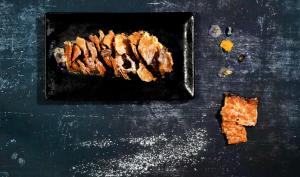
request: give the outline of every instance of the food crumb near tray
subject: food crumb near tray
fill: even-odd
[[[227,39],[223,40],[222,40],[220,44],[220,46],[224,52],[228,53],[232,51],[234,44],[231,40]]]
[[[215,38],[219,37],[222,33],[221,28],[217,25],[211,25],[211,26],[208,32],[209,35]]]
[[[231,94],[226,94],[225,96],[224,105],[222,108],[220,113],[222,117],[222,123],[221,125],[222,129],[222,133],[224,133],[228,141],[228,144],[236,144],[244,142],[247,142],[247,134],[246,130],[244,126],[255,126],[257,122],[257,118],[258,114],[257,110],[258,104],[258,99],[256,98],[250,98],[250,99],[235,95]]]

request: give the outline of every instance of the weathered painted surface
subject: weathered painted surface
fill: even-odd
[[[77,0],[70,2],[48,0],[28,1],[24,2],[16,1],[0,0],[0,152],[0,176],[37,176],[41,177],[88,176],[226,176],[297,176],[296,170],[300,160],[300,80],[300,4],[297,0],[275,1],[271,0],[241,1],[234,0],[192,1],[151,0],[147,1],[132,0],[128,1],[87,1]],[[44,13],[50,11],[139,12],[190,11],[195,12],[195,46],[196,80],[195,99],[181,102],[148,101],[142,102],[76,103],[49,103],[43,99],[44,48],[43,23],[42,18]],[[258,126],[248,129],[249,143],[234,146],[226,146],[224,138],[220,131],[217,115],[221,105],[223,93],[229,91],[248,97],[257,96],[260,100]],[[210,24],[219,24],[223,30],[228,25],[234,26],[234,34],[231,38],[235,44],[234,51],[229,56],[225,56],[217,45],[225,37],[211,38],[206,34]],[[219,69],[225,65],[225,57],[233,59],[238,52],[248,52],[250,57],[243,63],[232,62],[228,64],[236,70],[232,77],[223,79],[217,76]]]

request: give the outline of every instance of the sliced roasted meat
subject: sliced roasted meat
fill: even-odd
[[[141,63],[139,63],[139,67],[137,71],[137,73],[139,77],[142,81],[148,82],[155,81],[156,79],[148,69]]]
[[[101,30],[98,31],[99,35],[99,40],[101,45],[105,36],[104,32]]]
[[[106,72],[106,69],[102,63],[96,58],[95,60],[95,64],[96,68],[101,76],[104,76]]]
[[[95,46],[94,43],[91,42],[87,42],[87,46],[90,52],[91,56],[92,60],[93,59],[97,58],[97,51]]]
[[[114,33],[111,29],[107,35],[106,34],[103,40],[103,43],[104,47],[109,47],[107,48],[112,49],[112,46],[115,34]]]
[[[158,44],[159,46],[158,39],[154,36],[150,36],[149,33],[145,32],[142,36],[139,42],[138,46],[138,50],[141,55],[145,61],[146,61],[147,65],[151,65],[153,59],[158,49]]]
[[[72,62],[73,62],[81,55],[81,51],[79,47],[77,47],[79,46],[75,44],[73,47],[73,55],[71,61]]]
[[[80,47],[83,52],[85,58],[88,58],[89,57],[89,53],[87,48],[85,39],[78,37],[76,39],[76,44]]]
[[[71,70],[74,72],[80,72],[81,71],[80,67],[77,62],[73,62],[71,66]]]
[[[68,41],[65,41],[64,44],[65,50],[63,51],[65,51],[64,55],[66,60],[66,66],[69,71],[71,64],[72,48],[73,45],[72,42]]]
[[[105,49],[101,51],[101,56],[103,57],[104,61],[106,64],[107,65],[110,67],[112,67],[112,60],[111,62],[112,58],[111,56],[112,52],[110,49]]]
[[[78,65],[79,63],[80,71],[84,74],[90,74],[91,73],[89,68],[87,68],[83,62],[79,60],[77,60]]]
[[[99,51],[101,51],[100,44],[101,41],[100,40],[96,35],[89,35],[89,37],[90,41],[91,41],[95,44],[97,51],[101,52]]]
[[[137,49],[137,46],[139,42],[141,37],[142,37],[143,31],[138,31],[140,32],[135,32],[133,33],[128,37],[131,49],[135,57],[135,58],[139,60],[140,58],[140,56]]]
[[[115,35],[114,43],[115,51],[118,53],[116,54],[122,55],[128,53],[128,41],[127,36],[123,33]]]
[[[170,52],[168,52],[166,48],[160,44],[159,47],[159,55],[157,59],[159,67],[159,72],[160,72],[162,76],[166,73],[169,73],[173,71],[173,61],[172,56]]]

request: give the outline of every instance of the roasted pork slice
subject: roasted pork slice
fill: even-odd
[[[137,46],[139,42],[141,37],[142,37],[143,31],[138,31],[140,32],[135,32],[133,33],[128,37],[130,45],[132,52],[137,60],[140,60],[140,56],[137,49]]]
[[[222,124],[222,131],[225,135],[228,141],[228,144],[236,144],[244,142],[247,142],[247,133],[245,127],[236,123],[236,122],[227,121],[223,121]]]
[[[66,66],[69,71],[71,65],[71,61],[72,51],[73,43],[69,41],[65,41],[64,44],[65,49],[64,56],[66,60]]]
[[[162,75],[166,74],[164,73],[169,73],[173,71],[173,61],[172,56],[170,52],[168,52],[166,48],[160,44],[159,47],[159,55],[157,59],[157,60],[159,64],[159,71],[161,74]]]
[[[90,58],[85,58],[83,59],[86,67],[89,68],[89,69],[91,73],[95,73],[96,69],[96,66],[93,58],[89,57]]]
[[[123,33],[115,35],[114,42],[115,51],[116,51],[118,55],[128,54],[128,41],[127,36]]]
[[[104,61],[106,64],[107,65],[110,67],[112,67],[112,55],[111,57],[112,51],[109,49],[105,49],[101,51],[101,56],[102,56]]]
[[[76,43],[80,48],[83,52],[85,58],[88,58],[89,57],[89,53],[86,45],[86,40],[80,37],[77,37],[76,39]]]
[[[81,51],[78,45],[75,44],[73,47],[73,55],[71,61],[73,62],[81,55]]]
[[[94,43],[97,50],[98,51],[100,52],[101,51],[100,44],[101,41],[100,40],[96,35],[89,35],[90,42],[91,41]]]
[[[238,124],[246,126],[255,126],[257,122],[257,117],[258,113],[257,111],[258,103],[258,99],[256,98],[247,99],[239,96],[231,95],[226,95],[224,105],[221,110],[222,120],[225,121],[237,122]]]
[[[104,32],[101,30],[98,31],[99,35],[100,44],[102,44],[103,40],[105,36]]]
[[[97,51],[95,46],[94,43],[90,42],[87,41],[87,46],[90,52],[91,56],[92,60],[93,59],[97,58]]]
[[[91,73],[90,69],[87,67],[85,65],[82,61],[78,60],[77,61],[78,65],[79,63],[80,70],[83,74],[87,74],[86,75]]]
[[[81,71],[80,67],[77,62],[73,62],[71,65],[71,71],[76,72],[80,72]]]
[[[142,57],[146,62],[147,65],[151,65],[153,59],[158,49],[158,44],[159,46],[158,39],[154,36],[149,36],[151,35],[147,32],[144,32],[139,42],[138,46],[138,50]]]
[[[114,71],[114,75],[117,77],[121,77],[121,76],[126,80],[130,80],[130,79],[125,69],[124,71],[124,68],[120,67],[122,65],[123,61],[123,60],[122,56],[116,56],[116,58],[114,59],[112,59],[112,64]]]
[[[137,73],[139,77],[142,81],[148,82],[155,81],[156,79],[148,69],[141,63],[139,63],[139,67],[137,71]]]
[[[107,35],[106,34],[103,40],[103,43],[101,43],[105,46],[103,46],[104,48],[107,47],[110,49],[112,49],[114,38],[115,35],[113,31],[111,29]]]
[[[98,71],[101,76],[104,76],[106,72],[106,69],[102,63],[97,59],[95,59],[95,65]]]

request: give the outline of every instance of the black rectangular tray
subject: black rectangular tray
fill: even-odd
[[[148,13],[60,13],[45,13],[46,55],[46,66],[45,93],[46,99],[55,100],[78,100],[82,101],[105,100],[159,100],[188,99],[194,97],[194,58],[193,54],[194,40],[194,21],[193,14],[188,12]],[[116,33],[128,33],[141,30],[147,31],[151,34],[157,36],[159,41],[172,53],[174,64],[172,73],[165,78],[154,82],[148,83],[138,80],[127,80],[104,78],[97,76],[74,75],[61,71],[57,66],[53,53],[54,48],[63,46],[63,42],[67,40],[75,40],[78,35],[87,39],[89,34],[96,34],[100,28],[106,33],[111,29]]]

